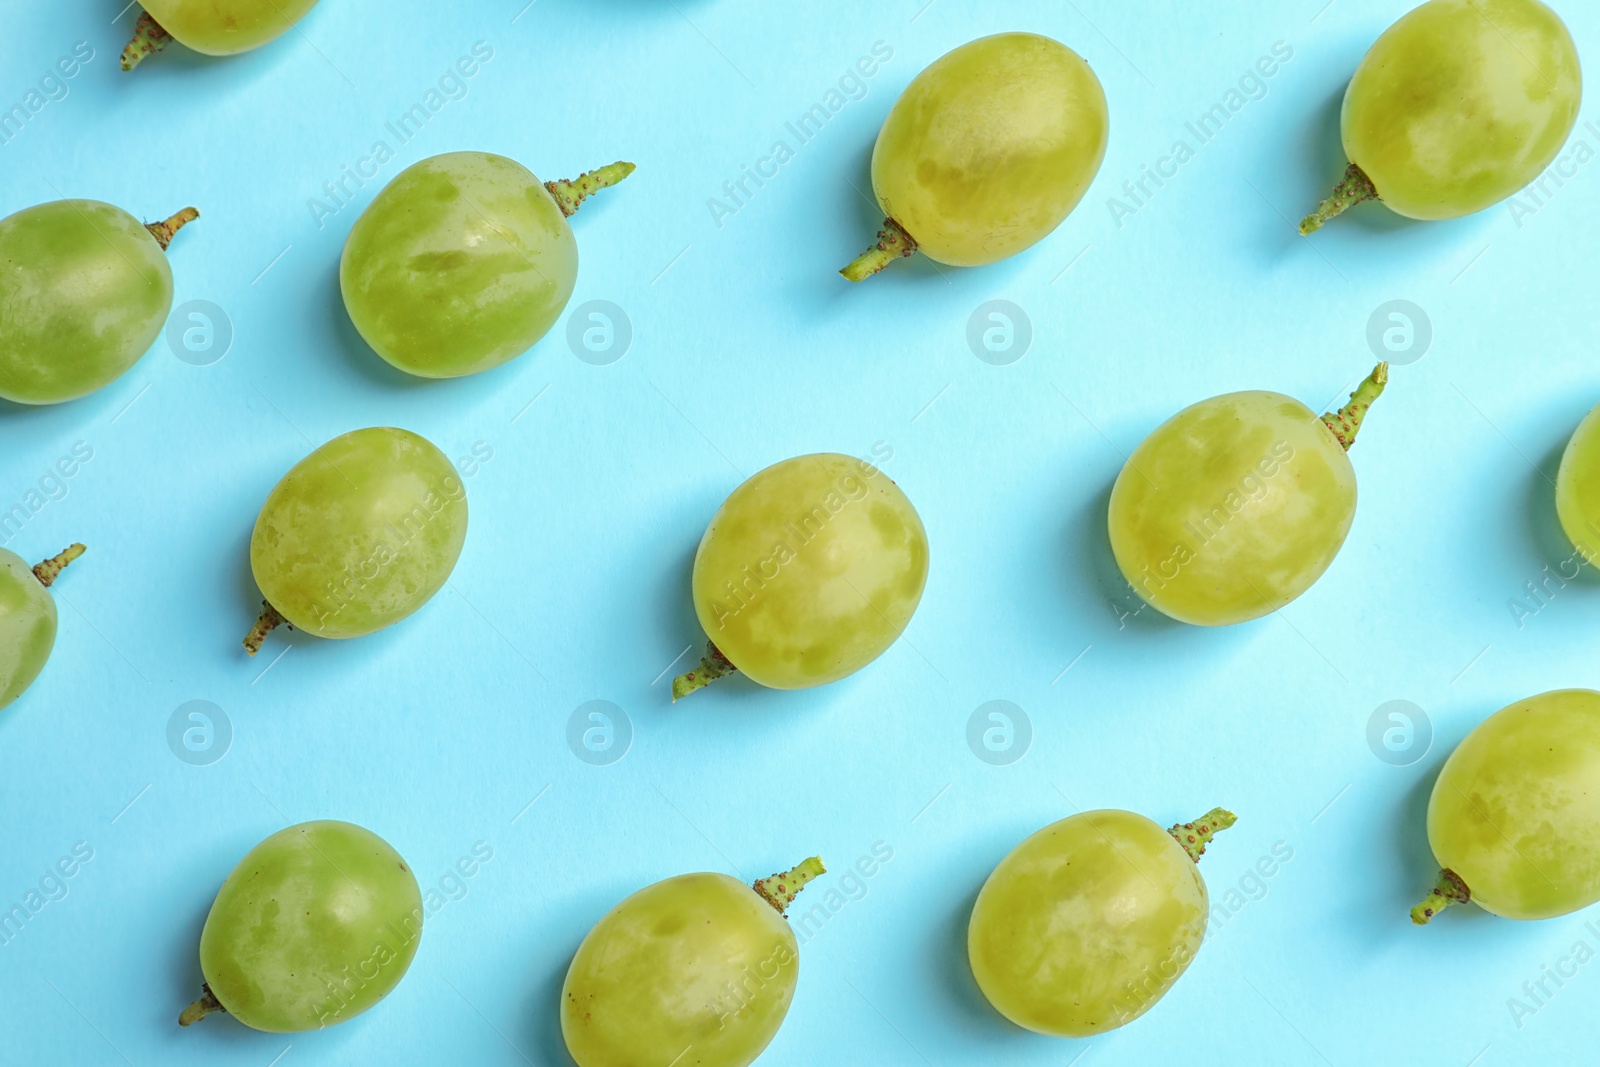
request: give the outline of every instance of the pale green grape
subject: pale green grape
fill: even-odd
[[[1564,915],[1600,901],[1600,692],[1564,689],[1536,696],[1502,709],[1470,732],[1448,759],[1432,791],[1427,816],[1428,841],[1443,871],[1438,886],[1411,913],[1414,922],[1425,925],[1441,908],[1470,900],[1491,913],[1514,919],[1543,919]]]
[[[920,517],[898,486],[869,462],[838,454],[813,454],[780,462],[754,475],[731,494],[713,518],[697,550],[692,579],[693,603],[711,646],[702,665],[674,681],[675,700],[736,668],[763,686],[780,689],[810,688],[845,678],[875,660],[898,639],[919,604],[928,572],[928,544]]]
[[[252,50],[270,42],[292,29],[316,4],[319,0],[143,0],[144,11],[137,22],[134,37],[122,54],[121,64],[124,71],[132,70],[143,58],[164,47],[174,39],[191,49],[208,55],[225,56]]]
[[[1161,426],[1135,450],[1114,484],[1109,511],[1110,542],[1122,574],[1144,600],[1174,619],[1195,625],[1220,626],[1251,620],[1280,609],[1310,588],[1335,559],[1353,522],[1357,497],[1355,472],[1346,454],[1367,410],[1387,382],[1386,363],[1359,387],[1346,409],[1320,418],[1298,401],[1281,394],[1257,391],[1226,394],[1189,407]]]
[[[87,200],[61,200],[25,209],[0,221],[0,379],[0,398],[29,405],[55,404],[85,396],[115,381],[141,358],[163,330],[174,298],[172,273],[164,250],[173,233],[198,215],[191,208],[149,228],[113,205]]]
[[[542,184],[516,160],[482,152],[457,152],[428,158],[404,170],[380,192],[354,225],[340,261],[340,283],[347,311],[361,335],[380,356],[401,370],[423,377],[444,378],[473,374],[499,366],[531,348],[559,318],[575,288],[578,266],[577,243],[566,221],[585,197],[628,176],[634,165],[615,163],[572,181]]]
[[[420,941],[424,915],[419,887],[411,869],[386,841],[360,826],[338,821],[313,821],[276,832],[252,849],[225,880],[207,917],[200,939],[200,961],[206,984],[202,997],[182,1013],[179,1024],[188,1026],[210,1013],[225,1011],[255,1030],[283,1033],[320,1029],[348,1020],[374,1006],[396,986],[409,968]]]
[[[674,1063],[702,1067],[746,1067],[768,1046],[785,1018],[796,987],[799,968],[798,943],[783,913],[808,881],[825,872],[820,859],[812,858],[793,870],[749,885],[717,873],[689,874],[658,882],[626,898],[586,935],[571,964],[561,992],[561,1025],[567,1048],[579,1067],[636,1067]]]
[[[297,464],[272,490],[257,520],[251,541],[251,569],[268,607],[245,643],[253,656],[267,632],[282,621],[323,638],[348,638],[366,635],[402,620],[423,606],[448,580],[462,549],[469,520],[464,485],[448,459],[428,440],[408,431],[384,427],[353,431],[331,441]]]
[[[1022,252],[1053,232],[1080,202],[1100,168],[1107,146],[1109,122],[1106,98],[1098,78],[1082,58],[1061,43],[1032,33],[1005,33],[979,39],[951,51],[920,73],[897,101],[879,135],[872,158],[872,178],[879,205],[888,217],[878,245],[841,273],[858,282],[900,257],[920,251],[944,265],[973,266],[992,263]]]
[[[1300,226],[1308,234],[1354,204],[1376,198],[1400,215],[1422,220],[1452,219],[1478,212],[1505,200],[1532,182],[1553,162],[1574,127],[1582,100],[1582,73],[1573,39],[1559,16],[1539,0],[1431,0],[1402,17],[1372,47],[1347,88],[1342,114],[1343,143],[1351,166],[1337,192]]]
[[[1596,408],[1583,420],[1567,447],[1558,473],[1556,498],[1559,517],[1565,531],[1586,562],[1600,566],[1600,408]]]
[[[1201,819],[1166,830],[1144,816],[1117,810],[1092,811],[1063,819],[1035,833],[1007,855],[986,881],[975,903],[968,930],[969,961],[981,991],[1001,1014],[1023,1028],[1054,1036],[1086,1037],[1125,1025],[1149,1010],[1187,969],[1203,941],[1208,919],[1208,893],[1196,866],[1213,834],[1234,824],[1233,814],[1216,808]]]
[[[0,710],[10,705],[35,681],[49,659],[56,638],[58,617],[54,600],[47,590],[64,567],[83,553],[84,545],[75,544],[54,558],[34,566],[8,550],[0,549]]]

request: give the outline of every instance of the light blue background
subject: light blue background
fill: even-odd
[[[1308,242],[1291,225],[1340,175],[1337,105],[1353,67],[1408,0],[1251,0],[1223,5],[892,0],[774,5],[718,0],[492,0],[456,5],[328,1],[276,46],[221,62],[170,49],[127,77],[115,67],[134,15],[105,0],[9,5],[0,53],[0,105],[16,103],[79,40],[96,56],[0,153],[4,213],[67,195],[109,200],[150,219],[192,202],[204,213],[173,245],[178,301],[215,301],[237,333],[224,360],[196,368],[161,343],[124,379],[88,400],[46,410],[0,409],[0,509],[10,508],[80,440],[95,456],[6,546],[35,558],[82,539],[91,549],[58,586],[63,625],[50,669],[0,720],[0,903],[10,906],[80,840],[95,856],[0,954],[8,1061],[142,1064],[563,1063],[556,998],[570,956],[589,926],[625,894],[664,876],[705,868],[757,878],[819,851],[840,872],[882,842],[894,855],[804,946],[801,987],[768,1063],[1530,1063],[1589,1049],[1600,964],[1586,965],[1540,1007],[1521,988],[1586,940],[1585,915],[1522,925],[1463,908],[1418,931],[1405,913],[1435,874],[1422,827],[1430,783],[1454,742],[1504,703],[1551,688],[1600,685],[1600,586],[1586,575],[1520,622],[1509,602],[1571,555],[1554,522],[1551,485],[1566,437],[1600,397],[1593,298],[1600,166],[1586,165],[1537,212],[1416,226],[1368,206]],[[1426,308],[1436,339],[1423,360],[1397,369],[1354,454],[1364,499],[1348,545],[1324,581],[1277,617],[1218,633],[1180,627],[1134,607],[1110,560],[1102,515],[1122,454],[1179,407],[1221,391],[1267,387],[1328,405],[1369,370],[1368,316],[1399,297]],[[574,302],[613,300],[632,320],[632,350],[610,367],[576,359],[561,329],[496,373],[445,383],[405,379],[365,349],[341,309],[335,267],[347,227],[384,181],[427,154],[470,148],[508,153],[548,179],[624,157],[640,170],[573,220],[584,258]],[[668,665],[701,639],[688,598],[689,562],[707,519],[742,476],[803,451],[869,452],[877,441],[926,522],[934,554],[926,597],[904,640],[860,676],[818,691],[773,694],[737,679],[672,706]],[[867,170],[874,135],[897,94],[925,64],[973,36],[1023,27],[1064,40],[1091,61],[1110,97],[1114,129],[1105,168],[1080,209],[1052,238],[1007,264],[967,272],[908,262],[855,289],[834,276],[877,227]],[[1078,809],[1122,806],[1171,823],[1222,803],[1241,816],[1202,864],[1225,919],[1172,994],[1136,1025],[1086,1043],[1054,1041],[1012,1028],[978,994],[965,963],[965,920],[986,874],[1025,834]],[[263,1036],[220,1017],[181,1033],[173,1019],[200,987],[196,939],[217,885],[249,847],[284,824],[329,816],[362,823],[389,839],[433,888],[481,841],[494,855],[432,919],[410,975],[378,1010],[323,1034]],[[473,527],[450,588],[405,625],[355,643],[281,635],[253,662],[238,647],[258,607],[246,552],[254,515],[274,482],[317,443],[374,423],[419,430],[455,458],[493,450],[468,482]],[[1214,141],[1120,228],[1106,203],[1281,40],[1295,54]],[[881,40],[894,56],[794,159],[719,227],[708,205]],[[632,718],[632,751],[611,767],[580,762],[565,742],[568,716],[589,699],[613,700]],[[981,763],[966,745],[968,716],[991,699],[1014,700],[1032,719],[1032,749],[1011,767]],[[1377,759],[1366,738],[1373,709],[1398,698],[1424,707],[1436,734],[1425,758],[1401,768]],[[992,298],[1024,307],[1035,339],[1014,366],[982,363],[965,341],[969,315]],[[165,741],[174,708],[212,700],[232,721],[231,751],[211,767],[181,763]],[[384,131],[481,40],[495,55],[408,145]],[[399,155],[320,229],[306,203],[382,137]],[[1560,4],[1590,63],[1600,62],[1600,9]],[[1278,842],[1294,857],[1259,884],[1249,874]],[[807,896],[849,888],[835,872]],[[1539,1008],[1516,1023],[1508,997]]]

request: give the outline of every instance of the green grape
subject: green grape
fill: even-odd
[[[405,861],[386,841],[362,827],[327,819],[299,824],[274,833],[251,850],[225,880],[207,917],[200,939],[200,960],[205,982],[201,997],[180,1014],[179,1025],[188,1026],[212,1013],[226,1012],[255,1030],[285,1034],[320,1029],[348,1020],[371,1008],[400,983],[420,943],[424,915],[418,883]]]
[[[752,476],[731,494],[713,518],[698,548],[693,568],[692,597],[699,620],[710,641],[701,665],[674,680],[674,700],[736,670],[769,689],[802,689],[834,682],[858,671],[881,655],[899,638],[920,602],[928,572],[928,544],[920,517],[898,486],[869,462],[826,452],[779,462]]]
[[[57,610],[48,589],[66,566],[84,553],[85,546],[75,543],[54,558],[32,566],[10,551],[0,548],[0,710],[9,706],[38,678],[52,652],[57,631]]]
[[[60,403],[93,393],[120,377],[142,357],[163,330],[173,301],[173,278],[165,252],[174,233],[199,214],[190,207],[164,222],[145,225],[113,205],[87,200],[61,200],[22,210],[0,221],[0,308],[5,308],[0,338],[0,398],[29,406]]]
[[[423,606],[447,581],[461,552],[469,520],[464,486],[448,459],[428,440],[406,430],[382,427],[352,431],[327,443],[291,469],[270,494],[259,515],[251,541],[251,567],[265,599],[265,609],[244,645],[253,656],[271,629],[285,622],[318,636],[339,639],[363,636],[397,623]]]
[[[1559,917],[1600,901],[1600,692],[1564,689],[1536,696],[1502,709],[1469,733],[1447,760],[1430,796],[1426,825],[1430,846],[1443,871],[1433,891],[1410,912],[1414,923],[1424,925],[1445,907],[1470,900],[1495,915],[1525,920]]]
[[[1556,498],[1559,518],[1565,531],[1584,560],[1591,565],[1600,564],[1600,408],[1596,408],[1583,420],[1567,447],[1558,473]]]
[[[579,1067],[638,1067],[643,1064],[747,1067],[767,1047],[783,1022],[795,992],[799,968],[798,943],[783,914],[807,882],[825,871],[815,856],[790,871],[748,885],[718,873],[689,874],[660,881],[628,897],[600,921],[583,940],[569,968],[561,994],[561,1026],[567,1048]]]
[[[1221,627],[1274,613],[1309,589],[1335,559],[1353,522],[1357,496],[1355,473],[1347,455],[1369,407],[1387,384],[1387,364],[1381,364],[1357,389],[1345,409],[1319,418],[1301,402],[1277,393],[1256,391],[1227,394],[1190,406],[1161,426],[1134,451],[1115,483],[1110,500],[1109,527],[1112,548],[1124,577],[1144,600],[1173,619],[1195,625]]]
[[[1235,816],[1219,807],[1198,820],[1166,830],[1144,816],[1121,810],[1097,810],[1065,818],[1033,834],[1003,859],[980,890],[968,928],[968,958],[979,987],[996,1010],[1020,1027],[1051,1036],[1086,1037],[1126,1025],[1154,1006],[1186,970],[1204,939],[1209,910],[1207,888],[1195,865],[1215,834],[1235,824]]]
[[[404,170],[382,190],[354,224],[340,260],[340,282],[346,308],[359,333],[380,356],[399,369],[421,377],[450,378],[481,372],[501,365],[533,347],[560,317],[575,287],[579,260],[576,241],[567,221],[587,196],[621,181],[635,170],[633,163],[615,163],[570,181],[542,183],[520,163],[502,156],[478,152],[459,152],[430,157]]]
[[[1109,120],[1104,89],[1086,61],[1061,43],[1032,33],[1004,33],[975,40],[950,52],[919,73],[897,101],[879,135],[872,158],[872,178],[877,200],[887,217],[878,243],[840,273],[855,283],[883,269],[896,258],[922,252],[937,262],[957,266],[986,265],[1020,253],[1052,233],[1080,202],[1099,170],[1107,147]]]
[[[146,57],[164,48],[174,40],[197,52],[215,56],[233,55],[259,48],[289,31],[315,6],[318,0],[143,0],[144,11],[137,20],[133,37],[122,53],[121,68],[129,72]]]
[[[1421,220],[1454,219],[1486,209],[1517,193],[1540,175],[1555,159],[1577,120],[1582,98],[1582,75],[1574,41],[1559,16],[1539,0],[1430,0],[1401,18],[1373,45],[1348,86],[1342,110],[1342,137],[1350,167],[1334,194],[1300,225],[1301,234],[1310,234],[1355,204],[1376,198],[1400,215]]]

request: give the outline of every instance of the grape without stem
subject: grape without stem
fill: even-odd
[[[191,207],[160,223],[145,225],[113,205],[87,200],[60,200],[25,209],[0,221],[0,306],[6,309],[0,337],[0,398],[27,405],[56,404],[88,395],[118,379],[142,357],[162,331],[173,303],[173,278],[165,251],[172,235],[199,214]]]
[[[57,632],[58,617],[54,600],[47,590],[66,566],[84,553],[85,546],[75,543],[52,559],[30,567],[22,558],[7,550],[0,548],[0,709],[10,706],[37,679],[52,653]]]
[[[1483,210],[1527,187],[1556,157],[1576,122],[1582,98],[1582,70],[1572,37],[1558,15],[1539,0],[1431,0],[1402,17],[1373,45],[1348,87],[1342,110],[1342,137],[1350,165],[1337,191],[1300,225],[1301,234],[1309,234],[1355,204],[1377,198],[1398,214],[1420,220],[1453,219]]]
[[[207,55],[224,56],[252,50],[268,43],[291,30],[316,4],[318,0],[143,0],[144,10],[137,20],[133,37],[122,53],[121,68],[129,72],[148,56],[164,48],[174,39],[193,50]]]
[[[399,369],[421,377],[444,378],[475,374],[501,365],[533,347],[559,318],[574,291],[578,269],[578,245],[566,220],[588,196],[628,177],[634,164],[617,162],[569,181],[544,183],[513,159],[481,152],[459,152],[431,157],[409,167],[384,188],[354,224],[340,261],[340,284],[346,307],[360,334],[381,357]]]
[[[1563,528],[1584,560],[1591,564],[1600,563],[1600,407],[1596,407],[1583,421],[1569,442],[1558,473],[1556,498],[1558,514]]]
[[[992,263],[1022,252],[1053,232],[1078,204],[1101,167],[1107,145],[1109,121],[1103,87],[1087,63],[1071,49],[1049,38],[1028,33],[1006,33],[975,40],[943,56],[916,77],[895,105],[877,139],[872,162],[873,184],[880,207],[888,217],[877,245],[840,273],[858,283],[899,258],[920,251],[940,263],[964,267]]]
[[[1506,707],[1475,728],[1450,755],[1431,793],[1427,818],[1429,844],[1443,870],[1437,887],[1410,913],[1415,924],[1426,924],[1444,907],[1470,900],[1491,913],[1525,921],[1562,916],[1600,901],[1600,693],[1588,690],[1563,690],[1542,694]]]
[[[747,885],[720,873],[689,874],[658,882],[628,897],[589,931],[572,961],[561,992],[561,1024],[566,1046],[579,1067],[624,1067],[673,1061],[705,1067],[747,1067],[769,1045],[785,1018],[799,979],[798,943],[783,914],[806,884],[826,870],[815,856],[790,871]]]

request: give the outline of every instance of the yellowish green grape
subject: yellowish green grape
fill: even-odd
[[[1420,220],[1452,219],[1481,211],[1510,197],[1536,179],[1556,158],[1576,122],[1582,99],[1582,73],[1573,39],[1559,16],[1539,0],[1430,0],[1401,18],[1371,48],[1348,87],[1342,111],[1342,142],[1351,165],[1336,192],[1301,224],[1301,234],[1311,233],[1354,204],[1377,198],[1398,214]]]
[[[660,881],[628,897],[597,924],[579,945],[561,992],[561,1026],[567,1048],[579,1067],[635,1067],[676,1064],[704,1067],[747,1067],[767,1047],[783,1022],[795,992],[799,969],[798,944],[783,914],[807,882],[825,871],[820,859],[812,857],[793,870],[747,885],[720,873],[689,874]]]
[[[801,689],[827,684],[858,671],[886,651],[899,638],[920,602],[928,571],[928,544],[920,517],[898,486],[869,462],[840,454],[813,454],[781,462],[754,475],[733,492],[713,518],[697,550],[692,578],[692,602],[711,644],[700,666],[674,680],[675,700],[737,669],[769,689]]]
[[[1061,43],[1032,33],[1004,33],[976,40],[951,51],[918,74],[896,103],[878,137],[872,159],[872,178],[879,205],[888,216],[878,244],[841,272],[857,283],[899,258],[920,251],[939,263],[965,267],[992,263],[1022,252],[1053,232],[1080,202],[1100,168],[1107,146],[1109,119],[1103,87],[1085,60]]]
[[[1558,473],[1556,498],[1559,517],[1565,531],[1584,560],[1592,564],[1600,564],[1600,408],[1596,408],[1583,420],[1567,447]]]
[[[283,1034],[320,1029],[348,1020],[374,1006],[395,987],[407,971],[419,945],[424,915],[420,890],[410,867],[386,841],[360,826],[338,821],[317,821],[291,826],[272,835],[252,849],[225,880],[207,917],[200,939],[200,961],[205,980],[202,996],[181,1013],[179,1024],[186,1027],[212,1013],[227,1012],[252,1029]]]
[[[1204,938],[1209,910],[1207,889],[1196,865],[1214,834],[1235,824],[1235,816],[1219,807],[1197,821],[1165,829],[1141,815],[1119,810],[1092,811],[1063,819],[1035,833],[1010,853],[988,878],[975,903],[968,931],[969,962],[981,991],[1001,1014],[1021,1027],[1052,1036],[1086,1037],[1126,1025],[1154,1006],[1190,965]]]
[[[85,396],[115,381],[142,357],[162,331],[173,303],[173,278],[165,251],[174,233],[199,214],[190,207],[164,222],[145,225],[114,205],[88,200],[61,200],[25,209],[0,222],[0,398],[29,405],[55,404]]]
[[[1108,513],[1111,545],[1122,574],[1143,599],[1173,619],[1195,625],[1220,626],[1251,620],[1278,610],[1308,590],[1335,559],[1353,522],[1357,500],[1356,475],[1347,455],[1369,407],[1387,383],[1387,364],[1380,364],[1340,412],[1319,417],[1299,401],[1277,393],[1257,391],[1226,394],[1189,407],[1161,426],[1134,451],[1114,485]]]
[[[121,67],[129,72],[147,56],[164,48],[174,39],[194,51],[215,56],[232,55],[261,47],[292,29],[316,4],[319,0],[143,0],[144,11],[136,22],[134,36],[122,53]]]
[[[1470,900],[1493,914],[1523,920],[1559,917],[1600,901],[1600,693],[1588,690],[1561,690],[1538,695],[1500,710],[1472,731],[1449,757],[1432,791],[1427,818],[1428,841],[1443,872],[1434,890],[1410,912],[1414,923],[1425,924],[1443,908]]]
[[[0,548],[0,710],[10,705],[34,682],[43,669],[53,649],[57,631],[57,611],[52,597],[47,591],[62,570],[85,551],[83,544],[74,544],[53,558],[32,566],[10,551]]]
[[[245,646],[253,656],[270,630],[284,622],[323,638],[349,638],[367,635],[406,618],[429,600],[449,578],[462,549],[469,521],[465,489],[449,460],[427,439],[405,430],[381,427],[354,431],[328,442],[294,467],[271,492],[258,517],[251,541],[251,569],[267,603]]]
[[[406,169],[379,193],[353,226],[340,262],[340,283],[347,311],[361,335],[380,356],[403,371],[432,379],[476,374],[502,364],[530,349],[560,317],[574,289],[578,268],[578,246],[567,221],[586,197],[625,178],[635,169],[632,163],[614,163],[569,182],[542,183],[514,159],[482,152],[459,152],[430,157]]]

